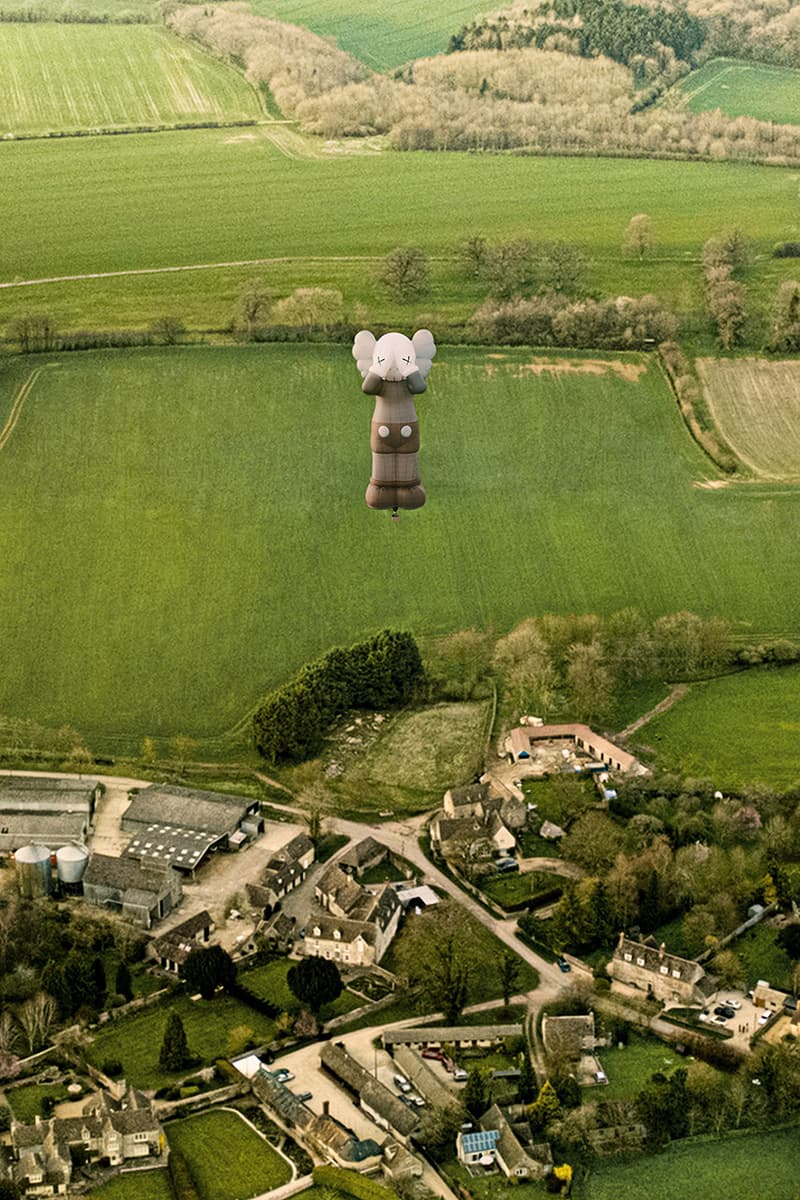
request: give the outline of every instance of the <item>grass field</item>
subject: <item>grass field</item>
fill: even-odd
[[[15,1119],[26,1124],[33,1124],[36,1118],[46,1116],[42,1103],[47,1097],[59,1103],[70,1098],[63,1084],[33,1084],[12,1089],[5,1094]]]
[[[92,1200],[176,1200],[168,1169],[137,1172],[119,1176],[91,1192]]]
[[[654,360],[615,360],[616,367],[584,374],[577,358],[539,373],[529,370],[530,352],[449,348],[439,356],[420,409],[423,443],[420,469],[430,497],[425,509],[394,524],[362,503],[369,470],[368,430],[371,413],[346,347],[278,346],[101,353],[36,359],[43,366],[3,450],[0,486],[1,713],[78,726],[93,748],[139,745],[142,734],[211,736],[235,724],[263,692],[333,644],[346,644],[389,624],[425,635],[473,625],[503,630],[531,612],[608,612],[632,603],[651,616],[680,609],[725,615],[765,631],[800,633],[798,491],[708,490],[691,486],[710,467],[688,437]],[[16,359],[3,376],[1,415],[32,367]]]
[[[730,359],[699,359],[697,363],[713,417],[723,436],[756,477],[766,480],[800,482],[800,364],[797,360],[777,361],[749,358]]]
[[[379,1],[364,9],[355,8],[351,0],[250,0],[250,8],[258,14],[309,28],[322,36],[334,38],[340,46],[378,71],[388,70],[412,59],[439,53],[445,50],[451,36],[482,10],[476,0],[443,0],[435,5],[426,5],[420,0]]]
[[[644,1038],[633,1033],[628,1044],[623,1049],[607,1047],[599,1050],[599,1056],[609,1084],[585,1089],[582,1096],[588,1101],[603,1101],[620,1100],[633,1101],[655,1072],[661,1072],[668,1076],[681,1062],[680,1057],[655,1038]]]
[[[578,1194],[580,1200],[638,1200],[645,1196],[650,1200],[706,1200],[710,1197],[723,1197],[727,1200],[797,1200],[797,1163],[800,1152],[800,1129],[793,1128],[769,1133],[758,1133],[713,1140],[706,1139],[672,1145],[657,1155],[632,1157],[626,1161],[609,1162],[595,1168]]]
[[[43,135],[53,131],[108,130],[148,125],[167,126],[185,122],[257,120],[263,113],[257,92],[240,75],[225,64],[161,28],[145,25],[33,23],[22,24],[0,23],[0,60],[5,65],[0,80],[0,136]]]
[[[800,124],[800,70],[750,63],[729,59],[712,59],[681,82],[679,89],[688,108],[696,113],[719,109],[730,117],[747,116],[780,124]]]
[[[391,721],[377,741],[361,758],[357,758],[337,782],[336,792],[344,803],[363,813],[366,820],[377,818],[381,812],[421,811],[439,801],[446,787],[470,781],[481,768],[489,711],[489,702],[444,704],[400,714]]]
[[[269,1191],[287,1182],[291,1177],[291,1169],[286,1161],[236,1113],[228,1110],[216,1110],[166,1125],[169,1144],[184,1154],[202,1200],[245,1200],[249,1197]]]
[[[282,1011],[298,1013],[303,1006],[290,990],[286,981],[286,975],[292,964],[288,959],[279,959],[265,965],[240,973],[240,981],[257,995],[272,1002]],[[322,1007],[319,1015],[322,1022],[351,1011],[363,1005],[364,1000],[345,989],[336,1000]]]
[[[101,278],[0,289],[0,324],[27,310],[50,311],[61,329],[140,327],[165,312],[181,315],[190,327],[220,328],[227,324],[241,279],[260,274],[278,296],[304,285],[339,286],[348,305],[365,304],[372,321],[464,320],[484,298],[484,288],[464,277],[453,257],[465,229],[495,241],[517,237],[578,242],[592,261],[588,287],[613,294],[657,293],[684,311],[702,309],[701,246],[707,238],[735,225],[743,229],[763,255],[748,275],[751,303],[772,294],[777,283],[796,272],[795,263],[770,258],[773,242],[794,235],[798,186],[792,173],[771,168],[652,161],[411,154],[294,159],[284,157],[261,126],[255,130],[201,130],[120,137],[17,142],[0,145],[0,228],[0,282],[259,259],[278,260],[258,266]],[[412,304],[394,302],[377,281],[382,256],[399,244],[419,244],[431,257],[432,291]],[[630,215],[644,210],[651,216],[657,248],[651,261],[623,260],[620,247]],[[591,219],[587,219],[586,197],[592,195]]]
[[[780,790],[800,780],[800,743],[798,739],[797,698],[800,685],[800,671],[796,666],[777,670],[754,670],[708,682],[693,684],[688,694],[664,714],[641,728],[636,735],[636,742],[655,748],[660,764],[674,766],[695,777],[710,777],[722,788],[735,788],[746,782],[760,781]]]
[[[226,1053],[230,1031],[248,1026],[256,1043],[271,1040],[274,1030],[272,1022],[230,997],[219,997],[207,1002],[179,996],[167,1007],[157,1007],[145,1010],[141,1014],[105,1025],[88,1050],[89,1061],[99,1068],[105,1060],[116,1060],[122,1062],[125,1079],[137,1088],[154,1089],[173,1083],[179,1076],[190,1074],[191,1068],[177,1074],[162,1071],[158,1064],[159,1053],[170,1009],[176,1011],[184,1024],[190,1052],[205,1065]]]

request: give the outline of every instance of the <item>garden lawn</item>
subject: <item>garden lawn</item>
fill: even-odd
[[[41,1104],[46,1097],[52,1098],[56,1103],[70,1098],[63,1084],[31,1084],[11,1089],[6,1092],[6,1098],[12,1110],[15,1119],[26,1124],[33,1124],[37,1116],[42,1117],[48,1116]]]
[[[288,971],[293,964],[285,957],[247,971],[242,971],[239,976],[240,982],[260,997],[270,1001],[282,1011],[298,1013],[303,1006],[290,990],[286,978]],[[366,1002],[360,997],[356,996],[345,988],[336,1000],[323,1006],[319,1014],[321,1021],[326,1021],[362,1006]]]
[[[258,698],[333,645],[347,645],[387,626],[427,635],[472,626],[502,631],[535,612],[609,612],[633,604],[649,616],[685,609],[746,621],[754,630],[800,634],[800,491],[701,490],[692,485],[710,466],[689,437],[653,358],[550,355],[546,368],[526,349],[442,348],[419,406],[426,507],[394,523],[362,502],[369,471],[368,431],[371,411],[347,347],[281,345],[90,353],[15,360],[0,381],[0,394],[12,392],[41,367],[0,456],[0,661],[0,714],[78,728],[94,750],[138,750],[143,735],[212,737],[241,722]],[[476,726],[452,725],[452,761],[430,753],[425,787],[444,789],[477,751]],[[419,750],[373,761],[362,787],[419,777]],[[737,742],[705,739],[706,753],[737,755]]]
[[[747,277],[750,305],[768,302],[778,282],[796,274],[794,263],[771,258],[772,244],[790,236],[795,222],[796,189],[791,172],[767,167],[646,160],[417,153],[319,155],[319,143],[309,144],[308,158],[286,157],[271,141],[268,126],[250,130],[201,130],[120,137],[21,141],[0,144],[1,282],[173,266],[267,260],[261,265],[92,279],[0,290],[0,324],[19,316],[20,309],[50,312],[60,329],[141,328],[166,312],[182,317],[191,328],[226,328],[242,280],[262,275],[274,296],[285,296],[298,286],[340,287],[349,306],[366,305],[373,323],[399,322],[410,326],[420,311],[434,320],[464,320],[484,298],[486,289],[466,276],[454,258],[465,230],[496,242],[520,237],[580,244],[593,264],[586,284],[591,292],[632,295],[653,291],[685,311],[703,308],[700,253],[705,240],[729,227],[741,227],[760,255]],[[432,292],[409,303],[394,301],[378,280],[382,257],[399,244],[418,244],[431,258]],[[657,248],[643,263],[622,257],[620,246],[629,218],[638,211],[650,214]]]
[[[584,1089],[585,1099],[603,1101],[610,1100],[633,1100],[649,1081],[654,1072],[659,1071],[668,1076],[680,1062],[680,1056],[656,1039],[646,1039],[632,1033],[628,1044],[622,1048],[604,1048],[599,1053],[599,1058],[608,1078],[608,1084]]]
[[[792,987],[792,962],[787,954],[776,942],[776,931],[774,927],[763,922],[747,932],[730,947],[742,964],[744,978],[748,988],[753,988],[758,980],[768,980],[773,986],[791,991]]]
[[[800,724],[797,719],[797,698],[800,687],[800,668],[794,666],[777,669],[755,669],[707,682],[693,684],[687,695],[664,714],[641,728],[635,736],[637,744],[654,748],[659,765],[676,768],[695,777],[710,777],[721,788],[735,789],[743,784],[759,781],[775,789],[784,790],[800,779]]]
[[[209,1001],[193,1001],[187,996],[178,996],[167,1005],[159,1005],[134,1016],[110,1023],[98,1033],[88,1050],[89,1062],[100,1068],[105,1061],[118,1060],[123,1066],[122,1073],[130,1084],[138,1088],[156,1089],[171,1083],[195,1069],[188,1067],[180,1072],[165,1072],[160,1069],[158,1060],[169,1011],[175,1010],[183,1021],[190,1052],[203,1064],[208,1064],[228,1052],[228,1041],[233,1031],[250,1029],[254,1044],[270,1041],[274,1034],[274,1023],[233,998],[222,996]]]
[[[541,872],[518,872],[520,873],[496,874],[480,884],[484,893],[503,907],[523,905],[527,902],[533,903],[541,893],[563,888],[564,880],[556,874]]]
[[[795,1128],[769,1132],[726,1137],[719,1140],[702,1139],[672,1144],[656,1155],[639,1155],[625,1160],[609,1161],[595,1167],[579,1193],[580,1200],[671,1200],[706,1200],[723,1196],[727,1200],[794,1200],[797,1194],[797,1164],[800,1153],[800,1129]]]
[[[682,81],[679,88],[689,109],[696,113],[719,109],[730,117],[747,116],[780,124],[798,124],[800,120],[800,70],[722,58],[709,61]]]
[[[202,1200],[246,1200],[251,1196],[269,1191],[287,1182],[292,1174],[290,1166],[239,1114],[229,1110],[214,1110],[180,1121],[169,1123],[165,1129],[171,1147],[178,1150],[185,1158]]]
[[[255,121],[264,115],[257,91],[229,66],[162,28],[147,25],[77,24],[33,22],[18,24],[0,23],[0,60],[4,63],[0,81],[0,129],[4,136],[45,135],[53,131],[114,130],[146,125],[167,126],[183,123]]]
[[[92,1200],[176,1200],[168,1169],[141,1171],[120,1175],[91,1192]]]

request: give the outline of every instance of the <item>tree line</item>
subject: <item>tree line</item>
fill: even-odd
[[[391,148],[403,150],[511,150],[539,154],[604,154],[638,157],[721,159],[787,164],[800,162],[800,136],[795,126],[779,126],[747,117],[729,118],[718,112],[700,114],[643,106],[633,69],[648,77],[674,79],[681,72],[673,48],[665,45],[643,64],[617,64],[605,55],[581,59],[570,42],[547,41],[547,48],[525,47],[506,62],[507,51],[492,47],[419,61],[391,76],[371,74],[365,66],[314,34],[238,11],[195,7],[181,9],[169,19],[179,34],[200,40],[217,53],[242,66],[251,82],[266,90],[285,115],[298,120],[305,131],[330,139],[384,134]],[[673,18],[641,16],[642,27],[674,25],[674,42],[682,49],[685,38],[677,31],[694,27],[686,15]],[[597,4],[593,18],[598,29],[603,28],[605,4]],[[614,14],[629,7],[614,1]]]
[[[270,693],[260,705],[253,718],[255,748],[270,762],[301,762],[321,751],[326,734],[335,718],[353,708],[377,709],[403,705],[409,700],[422,676],[421,658],[414,638],[408,633],[386,630],[349,648],[337,648],[302,668],[293,680]]]

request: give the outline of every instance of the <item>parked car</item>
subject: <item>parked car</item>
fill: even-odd
[[[416,1107],[420,1108],[425,1106],[425,1101],[421,1096],[417,1094],[412,1092],[408,1097],[412,1105]]]
[[[287,1069],[282,1068],[274,1072],[274,1078],[282,1083],[292,1082],[295,1078],[295,1075]]]
[[[312,1092],[305,1092],[298,1095],[297,1099],[302,1102],[307,1102],[313,1098]]]
[[[513,873],[519,871],[519,864],[514,858],[505,858],[496,861],[495,866],[499,874],[500,873]]]
[[[713,1018],[713,1023],[720,1025],[725,1025],[729,1018],[720,1015]]]
[[[725,1006],[733,1009],[737,1012],[741,1007],[741,1001],[736,1000],[732,999],[726,999],[721,1002]]]
[[[393,1076],[393,1081],[398,1090],[405,1094],[411,1092],[411,1086],[408,1080],[402,1074],[397,1074]]]
[[[463,1068],[459,1067],[455,1067],[453,1071],[453,1077],[455,1081],[462,1082],[466,1081],[468,1077],[468,1072]]]
[[[571,966],[563,956],[559,956],[556,960],[557,965],[559,969],[563,973],[569,973],[571,970]]]
[[[426,1059],[439,1061],[443,1061],[445,1056],[442,1051],[433,1047],[424,1047],[421,1052],[421,1056]]]
[[[760,1014],[759,1019],[759,1024],[764,1024],[773,1016],[773,1012],[765,1011]]]

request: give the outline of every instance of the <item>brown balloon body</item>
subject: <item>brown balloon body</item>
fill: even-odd
[[[370,444],[372,455],[372,467],[370,480],[365,495],[367,505],[374,509],[415,509],[424,506],[426,496],[420,480],[418,455],[420,443],[419,426],[414,400],[407,380],[391,381],[370,373],[365,380],[362,389],[366,394],[375,394],[375,406],[372,418]]]

